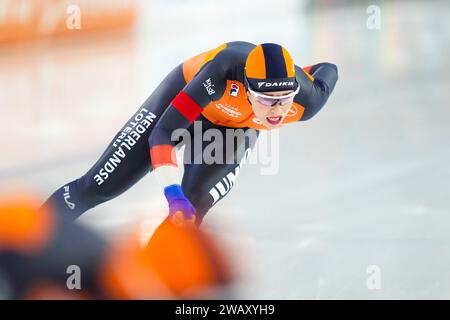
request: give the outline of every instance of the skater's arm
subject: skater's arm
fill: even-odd
[[[174,99],[158,121],[149,138],[149,142],[151,162],[153,170],[166,166],[177,167],[177,162],[175,150],[175,146],[182,138],[186,131],[199,116],[205,107],[212,101],[217,99],[222,96],[226,86],[226,82],[221,65],[215,61],[211,61],[196,75]]]
[[[301,69],[302,68],[296,67],[296,76],[300,86],[299,94],[295,97],[295,102],[301,105],[305,108],[303,115],[300,120],[301,121],[309,120],[320,111],[333,91],[338,79],[338,71],[336,65],[329,63],[320,63],[315,65]]]

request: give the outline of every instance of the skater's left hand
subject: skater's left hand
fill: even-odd
[[[183,192],[180,185],[175,184],[165,188],[164,193],[168,202],[169,206],[169,218],[174,224],[178,225],[195,224],[195,213],[196,211],[194,207],[191,203],[186,197]]]

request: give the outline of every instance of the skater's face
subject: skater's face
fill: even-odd
[[[260,120],[263,125],[270,129],[276,128],[280,126],[287,115],[293,103],[294,99],[293,90],[286,91],[266,92],[262,95],[255,93],[247,92],[248,98],[252,106],[253,111],[257,119]],[[269,96],[274,98],[279,97],[287,97],[289,98],[273,99],[268,99],[263,97],[265,96]]]

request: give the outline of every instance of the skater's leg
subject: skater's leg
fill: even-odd
[[[233,129],[221,127],[210,126],[206,129],[215,129],[221,132],[223,139],[223,147],[222,151],[224,156],[222,162],[218,163],[207,164],[204,159],[202,164],[189,163],[185,163],[184,168],[185,170],[182,183],[182,189],[186,196],[196,208],[196,224],[200,225],[205,215],[215,204],[226,196],[233,187],[240,170],[242,166],[248,158],[256,143],[259,132],[253,129]],[[233,131],[236,138],[234,139],[233,148],[227,147],[227,140],[229,145],[231,135],[227,135],[226,131],[230,132]],[[202,142],[203,150],[211,142]],[[191,155],[193,151],[192,146],[187,145],[185,151],[190,149]],[[203,158],[209,154],[204,153]]]
[[[181,64],[169,74],[135,114],[117,134],[99,159],[85,175],[61,187],[44,204],[54,206],[57,211],[69,215],[74,219],[92,207],[114,198],[124,192],[142,178],[145,174],[151,170],[151,162],[148,143],[148,138],[154,126],[172,100],[186,84],[183,74]]]

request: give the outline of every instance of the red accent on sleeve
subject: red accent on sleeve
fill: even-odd
[[[175,148],[174,146],[170,145],[155,145],[157,146],[153,146],[150,150],[150,155],[153,169],[155,169],[161,166],[168,166],[166,165],[178,167],[177,166]]]
[[[189,122],[193,123],[197,118],[203,110],[201,106],[200,106],[190,97],[183,91],[181,91],[175,98],[172,102],[172,104]]]
[[[312,65],[310,66],[301,68],[305,71],[305,72],[310,73],[310,69],[314,66]]]

